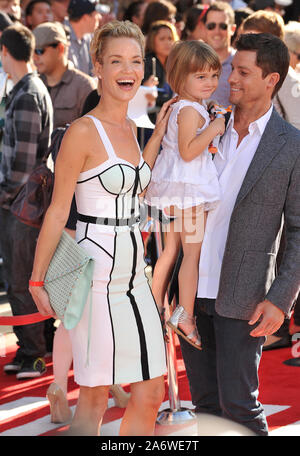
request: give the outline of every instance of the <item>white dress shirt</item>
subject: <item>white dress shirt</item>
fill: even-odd
[[[231,215],[235,204],[236,199],[250,164],[253,158],[273,109],[273,104],[267,112],[267,113],[249,125],[249,132],[237,147],[239,136],[234,128],[234,113],[233,111],[228,123],[226,131],[219,146],[221,154],[216,154],[214,163],[218,172],[220,185],[222,194],[221,201],[216,208],[208,213],[206,228],[201,251],[201,255],[199,265],[199,275],[197,297],[216,299],[218,292],[221,268]]]

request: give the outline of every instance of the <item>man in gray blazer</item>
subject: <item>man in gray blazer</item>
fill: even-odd
[[[192,397],[196,412],[220,415],[244,425],[259,435],[268,435],[268,428],[263,408],[258,399],[258,369],[265,337],[275,332],[289,314],[300,287],[300,132],[282,119],[273,108],[272,99],[281,86],[288,70],[289,60],[288,50],[281,40],[268,34],[247,34],[241,36],[237,44],[237,52],[232,63],[232,72],[229,78],[231,88],[230,99],[235,106],[221,142],[222,156],[217,154],[214,161],[218,172],[223,195],[220,205],[208,215],[199,268],[199,281],[195,309],[198,329],[202,340],[202,351],[197,350],[183,340],[181,345]],[[279,271],[275,277],[275,263],[284,218],[286,226],[286,248]]]

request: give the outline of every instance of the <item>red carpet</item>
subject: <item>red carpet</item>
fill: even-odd
[[[46,358],[47,366],[47,372],[39,379],[18,381],[14,375],[7,375],[3,373],[3,365],[14,357],[16,346],[7,347],[6,357],[0,358],[0,434],[6,435],[6,431],[31,423],[45,416],[50,423],[49,414],[49,406],[45,398],[46,391],[49,385],[53,381],[52,368],[52,358]],[[287,348],[264,352],[260,367],[260,401],[269,406],[278,406],[268,417],[269,431],[300,421],[300,368],[285,365],[282,361],[292,358],[291,349]],[[177,346],[177,361],[179,396],[181,401],[190,401],[190,395],[187,380],[179,346]],[[76,404],[78,393],[78,386],[74,383],[72,370],[69,374],[69,392],[68,396],[71,406]],[[112,406],[107,411],[104,418],[104,424],[118,419],[122,417],[125,410]],[[59,435],[67,427],[60,427],[39,433],[31,435]],[[125,390],[129,390],[128,385],[123,385]],[[168,400],[168,390],[164,401]]]

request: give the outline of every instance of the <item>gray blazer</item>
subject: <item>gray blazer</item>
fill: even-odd
[[[250,319],[258,303],[266,298],[289,315],[290,309],[300,290],[300,131],[284,121],[274,109],[243,182],[232,213],[221,271],[219,290],[216,302],[216,311],[223,316],[240,319]],[[286,233],[286,248],[279,271],[275,277],[276,256],[279,246],[284,218]]]

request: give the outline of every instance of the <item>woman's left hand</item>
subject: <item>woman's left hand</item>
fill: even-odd
[[[40,314],[44,316],[49,315],[53,316],[51,317],[56,317],[55,313],[50,304],[49,296],[44,287],[29,286],[29,290]]]

